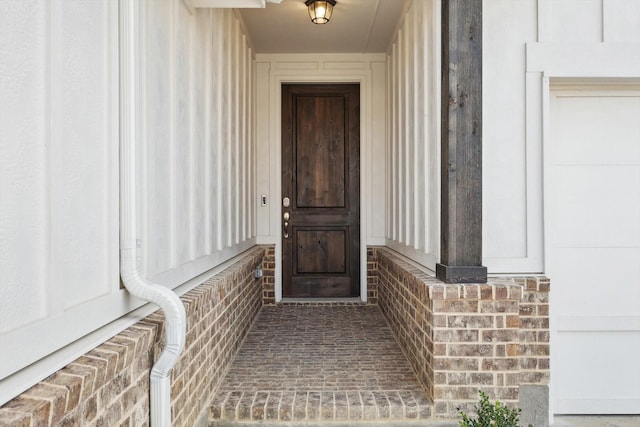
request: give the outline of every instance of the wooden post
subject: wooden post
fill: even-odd
[[[487,271],[482,265],[482,0],[442,0],[442,117],[441,140],[442,144],[441,177],[441,263],[436,265],[436,278],[448,283],[486,283]]]

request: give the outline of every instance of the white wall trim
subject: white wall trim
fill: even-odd
[[[413,260],[415,263],[419,263],[423,269],[430,271],[432,275],[435,275],[435,266],[439,261],[439,257],[432,253],[426,253],[411,246],[405,245],[391,239],[387,238],[384,244],[389,248],[409,259]]]
[[[542,130],[541,126],[543,113],[542,104],[542,72],[526,72],[525,83],[525,114],[526,132],[525,136],[526,146],[526,176],[525,181],[526,217],[526,251],[522,257],[483,257],[483,264],[487,266],[489,274],[520,274],[524,273],[539,274],[544,271],[543,254],[543,220],[542,155]]]
[[[527,72],[543,72],[548,77],[614,78],[627,77],[638,77],[640,73],[640,43],[526,43],[526,50]]]
[[[234,257],[240,252],[244,252],[257,244],[255,238],[251,238],[242,242],[218,251],[207,256],[198,258],[190,262],[148,278],[149,281],[168,287],[172,289],[184,283],[189,280],[206,272],[215,266],[225,262]]]

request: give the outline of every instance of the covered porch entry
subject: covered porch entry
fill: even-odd
[[[237,270],[243,272],[237,285],[232,286],[216,327],[222,333],[213,342],[213,357],[225,362],[216,366],[218,386],[213,385],[208,412],[200,418],[212,425],[291,424],[335,423],[368,425],[372,422],[453,426],[459,410],[470,410],[477,399],[477,390],[481,389],[495,398],[512,405],[519,404],[524,409],[523,420],[540,425],[547,424],[544,387],[548,374],[548,317],[544,311],[548,301],[549,281],[543,278],[492,279],[486,284],[446,284],[384,247],[370,247],[367,252],[368,284],[368,303],[355,300],[289,300],[276,304],[272,300],[274,247],[264,247],[259,265],[265,274],[259,281],[250,280],[252,264],[240,263]],[[252,296],[247,302],[239,299],[237,295]]]

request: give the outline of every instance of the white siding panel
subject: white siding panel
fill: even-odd
[[[603,0],[540,0],[540,8],[541,12],[540,21],[540,41],[569,42],[603,42]],[[514,7],[519,6],[519,2]]]
[[[195,22],[183,1],[173,3],[177,6],[174,15],[174,47],[173,52],[174,76],[172,84],[174,85],[174,105],[173,118],[175,125],[171,145],[174,173],[172,182],[173,188],[173,197],[171,201],[174,219],[174,226],[173,244],[174,250],[172,267],[183,265],[192,259],[191,243],[192,239],[191,224],[193,217],[191,206],[193,191],[191,175],[193,168],[191,162],[191,151],[195,148],[191,133],[192,97],[191,85],[194,84],[191,65],[195,60],[196,52],[192,48],[193,41],[192,32]],[[201,80],[198,85],[204,85]]]
[[[437,2],[425,0],[412,2],[387,56],[389,73],[387,77],[388,95],[390,99],[388,106],[388,125],[390,130],[387,153],[388,205],[387,245],[431,269],[435,268],[439,246],[438,237],[439,187],[439,149],[438,145],[439,121],[437,115],[439,74],[434,58],[439,52],[436,30]]]
[[[429,101],[414,94],[426,93],[424,81],[428,81],[425,66],[425,59],[429,53],[420,54],[425,44],[425,28],[423,8],[423,3],[416,3],[416,9],[412,15],[413,23],[413,30],[412,35],[413,41],[410,56],[414,59],[413,67],[414,71],[411,91],[413,107],[414,139],[416,141],[412,155],[412,165],[413,173],[412,179],[417,191],[426,181],[426,171],[428,166],[425,162],[425,156],[426,148],[424,142],[419,142],[420,138],[424,141],[429,137],[425,131],[428,125],[428,118],[425,113],[425,107]],[[412,238],[414,249],[421,249],[427,251],[425,239],[426,235],[426,227],[428,219],[426,215],[426,200],[429,196],[415,197],[413,215],[416,220]]]
[[[519,1],[516,8],[511,0],[492,0],[484,2],[483,67],[483,217],[483,255],[490,271],[496,272],[496,266],[503,258],[526,259],[529,236],[527,232],[527,171],[526,164],[527,142],[526,123],[526,79],[525,42],[537,39],[537,23],[536,18],[537,4],[535,0]]]
[[[142,73],[150,77],[143,80],[144,105],[145,115],[142,127],[143,136],[141,141],[145,148],[142,179],[146,190],[140,194],[145,194],[145,214],[141,221],[146,231],[142,239],[142,246],[146,249],[143,261],[146,265],[146,276],[151,277],[167,269],[171,264],[173,225],[173,212],[171,202],[173,190],[172,177],[174,173],[171,144],[173,131],[172,110],[173,103],[171,46],[172,34],[172,14],[173,4],[169,2],[146,2],[143,17],[145,21],[141,51],[145,53]]]
[[[638,0],[603,0],[604,4],[604,42],[640,42],[640,6]]]
[[[231,184],[232,188],[231,199],[231,226],[232,230],[231,245],[235,245],[240,242],[241,206],[241,188],[244,184],[241,179],[242,167],[241,113],[243,106],[240,101],[241,97],[240,91],[242,71],[241,52],[241,38],[240,25],[238,19],[233,19],[232,24],[232,52],[231,63],[235,70],[231,72],[232,80],[232,96],[230,105],[232,109],[232,138],[231,163],[232,167]]]
[[[218,58],[222,65],[222,71],[221,75],[222,83],[222,125],[221,127],[222,131],[220,143],[221,147],[221,157],[218,166],[221,170],[222,175],[220,180],[222,197],[221,199],[222,213],[220,220],[222,227],[227,228],[222,230],[222,249],[231,246],[233,226],[223,226],[226,224],[231,224],[232,212],[232,204],[233,184],[231,178],[233,172],[232,163],[232,145],[233,131],[231,123],[233,118],[232,113],[232,84],[233,76],[231,71],[232,59],[232,23],[227,17],[231,15],[231,11],[223,11],[223,35],[222,56]]]
[[[271,122],[268,114],[258,113],[256,119],[256,192],[255,196],[259,199],[264,195],[266,198],[266,206],[261,205],[261,199],[257,208],[257,235],[261,237],[271,236],[275,236],[275,232],[271,231],[272,223],[271,218],[272,206],[277,206],[279,201],[275,197],[275,192],[271,194],[271,169],[275,168],[275,164],[272,166],[269,138],[271,131]],[[269,111],[270,107],[270,103],[269,90],[270,92],[269,79],[270,63],[258,62],[256,65],[256,109],[258,112]]]
[[[379,89],[372,91],[372,99],[371,106],[373,116],[381,118],[381,120],[375,120],[372,124],[372,135],[377,135],[377,138],[372,138],[372,146],[370,151],[371,161],[370,175],[366,182],[370,183],[371,190],[369,199],[370,207],[368,211],[371,216],[369,236],[379,240],[385,237],[385,229],[386,201],[384,197],[380,197],[384,192],[387,182],[385,171],[386,167],[386,153],[385,149],[386,141],[384,137],[386,130],[385,122],[384,120],[387,106],[386,99],[386,93],[381,89],[385,87],[386,82],[385,78],[386,66],[385,62],[379,61],[371,63],[372,76],[373,80],[372,85]]]
[[[143,208],[146,231],[141,243],[148,266],[146,273],[149,279],[171,287],[179,285],[245,249],[255,242],[255,234],[251,224],[253,165],[250,161],[253,132],[249,112],[254,100],[250,83],[253,58],[234,12],[228,9],[197,10],[193,13],[181,2],[149,2],[145,35],[145,109],[144,144],[146,148],[145,165],[141,185],[147,195]]]
[[[209,155],[210,145],[208,138],[208,133],[211,123],[210,108],[212,100],[210,93],[211,88],[210,53],[211,30],[209,25],[210,21],[210,15],[207,10],[196,15],[193,51],[193,78],[190,86],[193,102],[193,113],[191,117],[192,137],[192,148],[190,162],[193,166],[191,177],[191,184],[194,190],[191,200],[191,209],[193,213],[191,233],[193,246],[193,258],[196,259],[207,255],[207,242],[210,238],[209,217],[210,213],[209,202],[210,176],[209,172],[211,168]],[[201,86],[195,83],[201,81]]]
[[[226,28],[224,24],[224,15],[217,10],[212,16],[212,21],[214,36],[212,60],[214,69],[215,82],[213,92],[215,101],[214,122],[215,131],[213,135],[217,142],[212,150],[213,159],[211,163],[214,173],[215,190],[213,196],[213,206],[216,214],[212,217],[214,234],[213,250],[222,250],[226,241],[226,230],[223,231],[223,224],[226,224],[225,219],[226,206],[224,197],[228,188],[223,179],[226,175],[225,167],[228,161],[224,155],[226,122],[225,113],[226,108],[225,97],[227,83],[225,74],[226,66],[224,53]]]
[[[0,116],[0,298],[2,305],[0,312],[0,334],[47,316],[48,291],[51,287],[48,271],[49,241],[48,226],[49,216],[48,191],[49,168],[47,98],[49,66],[47,62],[48,46],[48,9],[40,7],[41,1],[36,0],[20,2],[0,2]],[[28,259],[29,268],[24,267]]]
[[[117,271],[111,271],[118,259],[116,227],[118,214],[117,189],[117,124],[117,90],[114,83],[117,79],[117,21],[109,12],[112,7],[107,3],[97,5],[84,2],[63,2],[54,8],[52,34],[50,41],[52,68],[51,76],[50,180],[51,202],[51,279],[54,283],[53,310],[59,313],[67,308],[109,293],[118,279]],[[58,285],[64,288],[62,292],[57,290]]]
[[[256,164],[255,160],[256,154],[256,148],[255,116],[256,112],[255,91],[255,83],[253,53],[245,37],[246,48],[245,51],[246,71],[245,94],[243,104],[245,108],[245,138],[246,159],[245,168],[248,172],[245,183],[245,192],[243,196],[246,211],[245,220],[245,233],[243,240],[256,237],[256,210],[257,206],[255,189],[256,185]]]
[[[401,240],[400,235],[401,222],[400,211],[401,181],[400,162],[400,144],[399,103],[399,67],[398,44],[394,43],[391,48],[391,53],[387,61],[391,63],[391,71],[389,75],[390,101],[390,111],[387,112],[390,122],[389,126],[391,130],[390,144],[391,148],[389,158],[390,162],[390,175],[391,187],[388,196],[390,200],[391,210],[388,220],[391,225],[391,232],[388,238],[395,241]]]
[[[414,21],[410,18],[414,17],[414,13],[409,13],[405,19],[406,28],[403,32],[401,65],[403,70],[401,97],[402,107],[403,151],[403,164],[402,171],[403,177],[402,196],[404,200],[402,208],[405,224],[403,236],[403,241],[410,247],[414,247],[414,235],[413,231],[416,225],[414,218],[415,213],[413,208],[416,183],[413,175],[414,165],[413,159],[414,149],[416,142],[414,138],[414,132],[417,125],[413,113],[414,108],[413,89],[413,82],[416,71],[413,67],[412,55],[413,45],[412,32],[413,34]]]
[[[425,156],[424,165],[426,172],[424,184],[425,190],[425,221],[426,227],[425,252],[439,257],[440,243],[440,145],[440,115],[441,111],[440,102],[441,95],[440,82],[441,59],[440,36],[439,31],[426,31],[424,35],[424,46],[430,46],[423,60],[424,64],[425,88],[427,94],[421,103],[425,106],[424,129],[425,140],[431,142],[424,149]],[[431,4],[427,3],[423,7],[422,13],[424,17],[423,24],[426,28],[441,28],[441,16],[440,3],[436,2]]]

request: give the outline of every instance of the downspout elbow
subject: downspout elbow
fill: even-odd
[[[171,409],[169,373],[177,361],[184,348],[186,332],[186,314],[184,306],[178,296],[168,288],[149,282],[138,273],[136,259],[136,248],[122,248],[121,253],[121,277],[125,287],[130,293],[139,298],[157,305],[163,310],[165,317],[164,331],[165,335],[165,345],[162,352],[153,366],[150,375],[151,427],[171,427]]]

